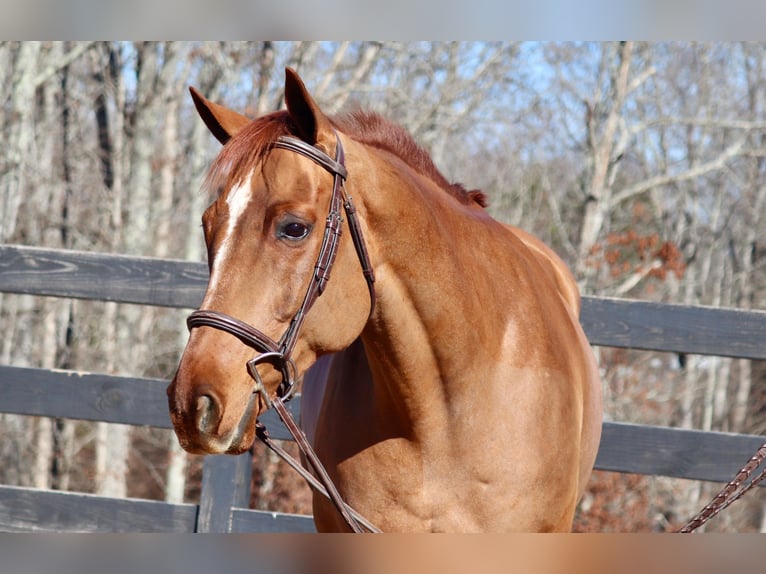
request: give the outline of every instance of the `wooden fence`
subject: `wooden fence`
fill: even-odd
[[[177,504],[135,499],[113,499],[92,495],[0,485],[0,530],[34,531],[183,532],[312,532],[314,528],[310,517],[249,510],[252,458],[246,454],[239,456],[205,456],[199,504]],[[188,262],[6,245],[0,247],[0,292],[85,299],[193,309],[200,303],[208,279],[205,264]],[[648,302],[586,297],[583,301],[582,324],[593,345],[766,360],[766,312],[660,304]],[[170,428],[164,380],[6,366],[0,365],[0,412]],[[688,430],[605,421],[596,469],[721,482],[728,480],[766,439],[758,436]],[[271,412],[262,418],[275,438],[289,439],[288,433]],[[295,414],[299,409],[300,396],[288,404]]]

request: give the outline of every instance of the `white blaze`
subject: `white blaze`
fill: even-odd
[[[214,291],[217,287],[220,280],[221,269],[225,266],[224,264],[229,254],[233,240],[234,231],[240,218],[245,211],[252,198],[252,190],[251,186],[252,176],[252,171],[245,179],[240,186],[231,189],[226,200],[229,215],[224,236],[219,249],[216,255],[217,264],[214,269],[210,280],[209,291]]]

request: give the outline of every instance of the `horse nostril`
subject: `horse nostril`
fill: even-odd
[[[216,426],[219,421],[218,409],[216,401],[210,395],[202,395],[197,400],[195,417],[197,429],[203,433],[208,433],[211,429],[208,427]]]

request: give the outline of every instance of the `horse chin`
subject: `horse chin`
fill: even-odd
[[[248,439],[244,439],[236,441],[228,447],[224,454],[235,455],[239,455],[249,450],[253,446],[254,438],[253,436]]]
[[[255,437],[255,427],[258,417],[266,408],[260,393],[253,392],[249,397],[247,406],[237,426],[232,433],[229,440],[228,448],[226,448],[225,453],[237,455],[246,451],[252,447]]]
[[[240,454],[248,450],[252,446],[253,442],[252,436],[249,440],[245,437],[232,436],[227,438],[222,439],[206,437],[202,440],[190,448],[185,446],[184,447],[187,451],[193,454],[210,455],[231,454],[235,455]]]
[[[231,454],[237,455],[247,451],[252,447],[255,435],[254,431],[241,434],[235,431],[229,435],[221,437],[216,437],[208,435],[203,436],[199,436],[194,439],[183,438],[179,436],[179,442],[183,449],[192,454],[209,455]]]

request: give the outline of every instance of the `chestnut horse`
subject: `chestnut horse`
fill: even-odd
[[[192,92],[197,109],[214,136],[224,145],[205,182],[215,198],[202,217],[210,270],[209,284],[202,305],[190,320],[191,334],[168,393],[170,413],[181,446],[193,453],[242,453],[253,444],[256,418],[269,407],[269,396],[287,392],[284,381],[301,375],[321,358],[305,378],[302,418],[317,452],[345,501],[384,531],[568,531],[594,463],[601,432],[601,388],[595,359],[579,323],[580,296],[569,270],[553,251],[527,233],[492,219],[484,208],[484,195],[447,182],[407,132],[377,115],[361,111],[331,119],[322,112],[293,70],[286,70],[285,110],[252,120]],[[318,531],[348,530],[334,506],[315,494],[314,517]],[[328,223],[341,201],[347,205],[346,217]],[[334,237],[333,256],[325,257],[328,235]]]

